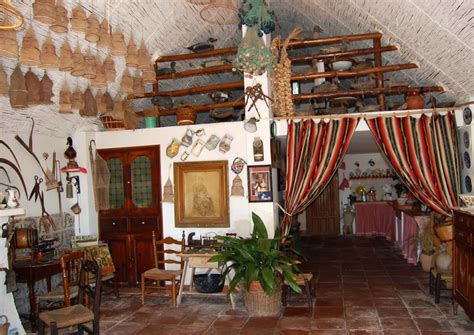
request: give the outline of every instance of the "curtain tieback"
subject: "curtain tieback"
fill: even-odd
[[[290,217],[294,216],[292,215],[294,214],[291,214],[284,209],[281,205],[277,203],[277,205],[282,212],[286,215]]]

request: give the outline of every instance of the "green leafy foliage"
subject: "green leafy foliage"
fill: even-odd
[[[277,237],[272,239],[268,238],[268,233],[264,224],[260,217],[256,214],[252,212],[252,218],[254,225],[252,233],[250,238],[238,238],[222,236],[217,236],[223,243],[220,252],[209,260],[211,262],[218,262],[222,264],[223,268],[223,281],[227,274],[232,273],[228,294],[230,294],[239,285],[243,283],[248,290],[252,281],[259,281],[263,289],[267,294],[271,294],[275,292],[284,279],[295,292],[301,293],[301,289],[294,280],[294,275],[299,271],[296,265],[296,261],[287,256],[281,249],[281,238]]]

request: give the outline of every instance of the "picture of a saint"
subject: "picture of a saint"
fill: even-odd
[[[202,180],[198,180],[193,186],[193,211],[195,215],[202,216],[210,216],[214,215],[214,205],[213,200],[208,191]]]
[[[257,173],[255,179],[255,181],[252,188],[252,193],[253,195],[257,195],[262,192],[268,192],[268,174],[264,173]]]
[[[185,214],[190,217],[204,217],[209,218],[217,216],[219,212],[220,201],[219,194],[215,191],[219,189],[219,177],[218,173],[212,172],[207,173],[205,177],[202,173],[190,172],[186,174],[187,182],[185,186],[185,196],[184,196],[186,204],[185,210]]]

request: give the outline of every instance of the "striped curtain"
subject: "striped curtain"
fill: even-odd
[[[341,119],[333,119],[328,122],[320,121],[306,120],[299,122],[289,122],[288,128],[287,168],[286,177],[285,215],[281,227],[282,236],[288,235],[291,225],[291,217],[303,211],[319,196],[335,174],[346,152],[351,139],[358,123],[358,119],[352,118],[343,118]]]
[[[424,114],[418,118],[408,116],[399,118],[395,117],[379,117],[366,120],[379,146],[392,165],[399,177],[412,193],[438,213],[451,216],[453,207],[458,205],[457,196],[460,191],[460,161],[457,143],[455,119],[454,113],[448,113],[444,115],[434,114],[430,116]]]

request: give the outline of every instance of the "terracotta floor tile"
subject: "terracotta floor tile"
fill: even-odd
[[[327,318],[329,319],[313,319],[311,328],[314,330],[315,329],[330,330],[334,330],[345,329],[345,320],[343,319]]]
[[[397,329],[399,330],[384,330],[383,333],[385,335],[418,335],[421,333],[417,330],[403,330]]]
[[[427,307],[431,308],[435,308],[435,304],[427,300],[415,298],[416,299],[404,299],[407,306],[407,307],[412,308],[427,308]]]
[[[397,317],[410,318],[411,316],[406,308],[396,308],[384,307],[380,307],[376,309],[378,310],[377,311],[379,318],[392,317]]]
[[[378,319],[376,318],[357,318],[359,319],[346,320],[346,329],[351,330],[358,330],[375,331],[382,330]]]
[[[204,333],[207,335],[207,334],[212,335],[235,335],[239,334],[240,330],[239,328],[218,327],[213,326],[212,326]]]
[[[381,331],[359,330],[350,330],[349,333],[351,335],[382,335],[385,333]]]
[[[308,334],[313,335],[345,335],[346,333],[346,331],[344,330],[313,330]]]
[[[241,316],[220,316],[214,321],[213,325],[214,327],[231,328],[242,328],[244,324],[245,324],[248,318],[249,317]]]
[[[185,317],[181,315],[174,315],[176,316],[170,315],[155,315],[150,323],[156,323],[170,325],[178,325]]]
[[[261,328],[255,329],[257,328],[249,327],[245,326],[240,332],[239,335],[257,335],[255,334],[262,335],[272,335],[275,333],[275,329],[273,328]]]
[[[339,297],[329,298],[321,298],[317,297],[315,302],[315,306],[324,306],[329,307],[327,306],[338,307],[342,307],[343,303],[343,299]]]
[[[364,318],[375,318],[377,317],[377,313],[375,308],[373,307],[357,306],[349,306],[345,307],[345,316],[347,320],[351,319]]]
[[[405,304],[403,302],[400,298],[380,298],[374,297],[376,298],[373,298],[374,305],[377,307],[384,307],[401,308],[405,308]]]
[[[291,329],[310,330],[311,328],[311,318],[303,317],[281,317],[278,324],[278,328],[281,329]]]
[[[298,316],[311,317],[313,312],[314,311],[310,308],[306,307],[288,307],[284,309],[283,316],[287,317]]]
[[[439,310],[435,308],[409,308],[408,310],[411,315],[415,318],[435,318],[443,316],[443,313]]]
[[[307,335],[311,334],[309,330],[293,329],[280,329],[275,332],[275,334],[282,335]]]
[[[416,326],[412,319],[408,318],[399,318],[394,317],[390,318],[382,318],[380,319],[383,329],[398,330],[417,330]]]
[[[179,324],[181,326],[188,326],[203,327],[207,327],[213,323],[217,318],[216,316],[209,316],[193,314],[190,314],[190,315],[184,318]]]
[[[147,326],[146,324],[130,322],[121,322],[119,323],[113,327],[107,330],[104,334],[111,335],[111,334],[116,335],[126,335],[139,334],[143,334],[142,331]]]
[[[198,335],[205,334],[207,330],[208,327],[187,326],[177,326],[179,327],[173,329],[171,333],[173,335]],[[146,330],[146,329],[147,328],[143,329]],[[150,334],[152,334],[151,331]]]
[[[261,329],[259,328],[274,328],[276,327],[279,320],[279,318],[277,317],[250,317],[245,325],[246,328],[249,327]]]
[[[433,331],[449,331],[452,329],[447,319],[439,319],[441,318],[436,319],[430,318],[415,318],[414,320],[420,330]]]
[[[315,307],[313,313],[313,318],[343,318],[344,316],[344,311],[342,307]]]
[[[374,307],[374,302],[372,298],[368,299],[349,298],[345,297],[344,300],[344,306],[357,306]]]

